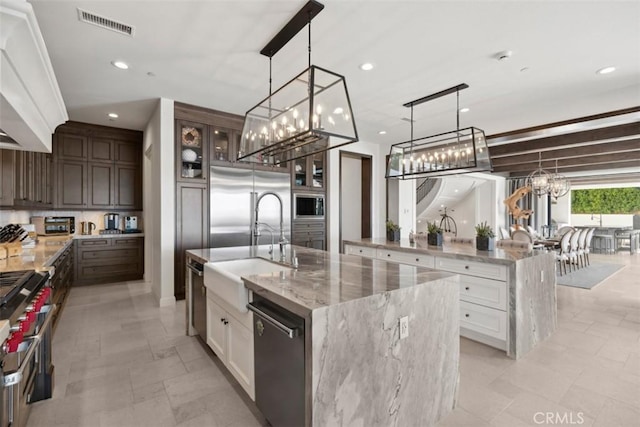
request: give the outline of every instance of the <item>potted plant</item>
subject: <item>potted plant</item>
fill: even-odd
[[[400,229],[399,225],[390,220],[387,220],[386,223],[387,236],[387,240],[392,241],[399,241],[400,239]]]
[[[490,251],[494,250],[495,241],[494,240],[495,235],[493,230],[486,221],[475,226],[476,234],[476,249],[484,251]]]
[[[428,245],[438,246],[442,246],[443,236],[442,231],[444,230],[437,225],[435,221],[427,224],[427,229],[428,233],[427,238]]]

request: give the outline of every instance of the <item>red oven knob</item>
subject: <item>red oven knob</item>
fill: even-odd
[[[37,313],[33,311],[28,311],[30,312],[26,312],[26,318],[30,323],[34,323],[36,319]]]
[[[20,344],[23,340],[23,333],[18,331],[14,332],[13,332],[11,336],[7,339],[7,352],[10,353],[12,352],[16,352]]]
[[[30,329],[31,323],[28,319],[28,318],[19,322],[19,331],[25,333],[23,332],[27,332]]]
[[[43,289],[42,293],[44,301],[46,302],[47,298],[48,299],[51,294],[51,288],[48,287]]]

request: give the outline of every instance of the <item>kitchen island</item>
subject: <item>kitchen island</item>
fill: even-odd
[[[460,310],[461,335],[503,350],[512,358],[520,358],[553,333],[557,325],[557,311],[555,261],[554,253],[541,250],[511,250],[477,251],[474,245],[462,244],[445,244],[441,247],[428,245],[426,239],[416,239],[414,243],[404,240],[393,242],[382,239],[363,239],[344,242],[344,252],[374,259],[383,259],[404,264],[419,265],[460,274]]]
[[[459,288],[457,275],[423,268],[293,246],[288,252],[288,262],[297,257],[298,268],[277,273],[242,276],[245,285],[254,295],[258,295],[304,319],[304,424],[308,426],[345,425],[379,426],[396,425],[433,425],[453,410],[457,390],[459,366]],[[187,251],[187,257],[202,263],[256,257],[269,258],[267,246],[256,247],[224,248]],[[400,339],[399,319],[408,317],[408,337]],[[187,286],[188,307],[192,290]],[[282,396],[283,405],[287,405],[287,396]]]

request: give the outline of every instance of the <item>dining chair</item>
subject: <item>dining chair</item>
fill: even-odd
[[[499,230],[500,230],[501,238],[502,239],[511,239],[509,231],[505,228],[504,227],[500,227]]]
[[[574,265],[576,270],[580,267],[579,246],[580,230],[574,230],[571,235],[570,242],[570,251],[569,255],[570,261]]]
[[[586,267],[586,255],[585,251],[586,245],[586,240],[589,229],[585,228],[580,230],[579,229],[580,233],[578,241],[578,255],[581,259],[583,268],[584,267]]]
[[[570,256],[569,258],[570,250],[570,243],[571,233],[565,233],[562,238],[560,244],[560,249],[555,253],[556,259],[560,264],[559,271],[562,276],[562,266],[564,269],[564,273],[567,273],[566,265],[569,263],[570,265]]]
[[[526,227],[529,233],[532,237],[534,240],[538,238],[539,237],[538,233],[532,226],[528,225]]]
[[[587,264],[590,265],[589,253],[590,253],[591,242],[595,231],[595,228],[589,228],[587,232],[586,237],[584,249],[584,253],[586,258]]]
[[[533,243],[533,239],[531,235],[527,231],[523,230],[517,230],[513,232],[511,236],[512,240],[517,241],[529,243]]]
[[[570,231],[574,231],[574,228],[570,226],[562,226],[564,227],[560,227],[557,232],[557,236],[560,237],[564,236],[564,234]]]

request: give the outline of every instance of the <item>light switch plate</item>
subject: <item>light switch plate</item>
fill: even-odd
[[[399,319],[400,336],[400,340],[401,339],[407,338],[409,334],[408,325],[408,316],[404,316]]]

